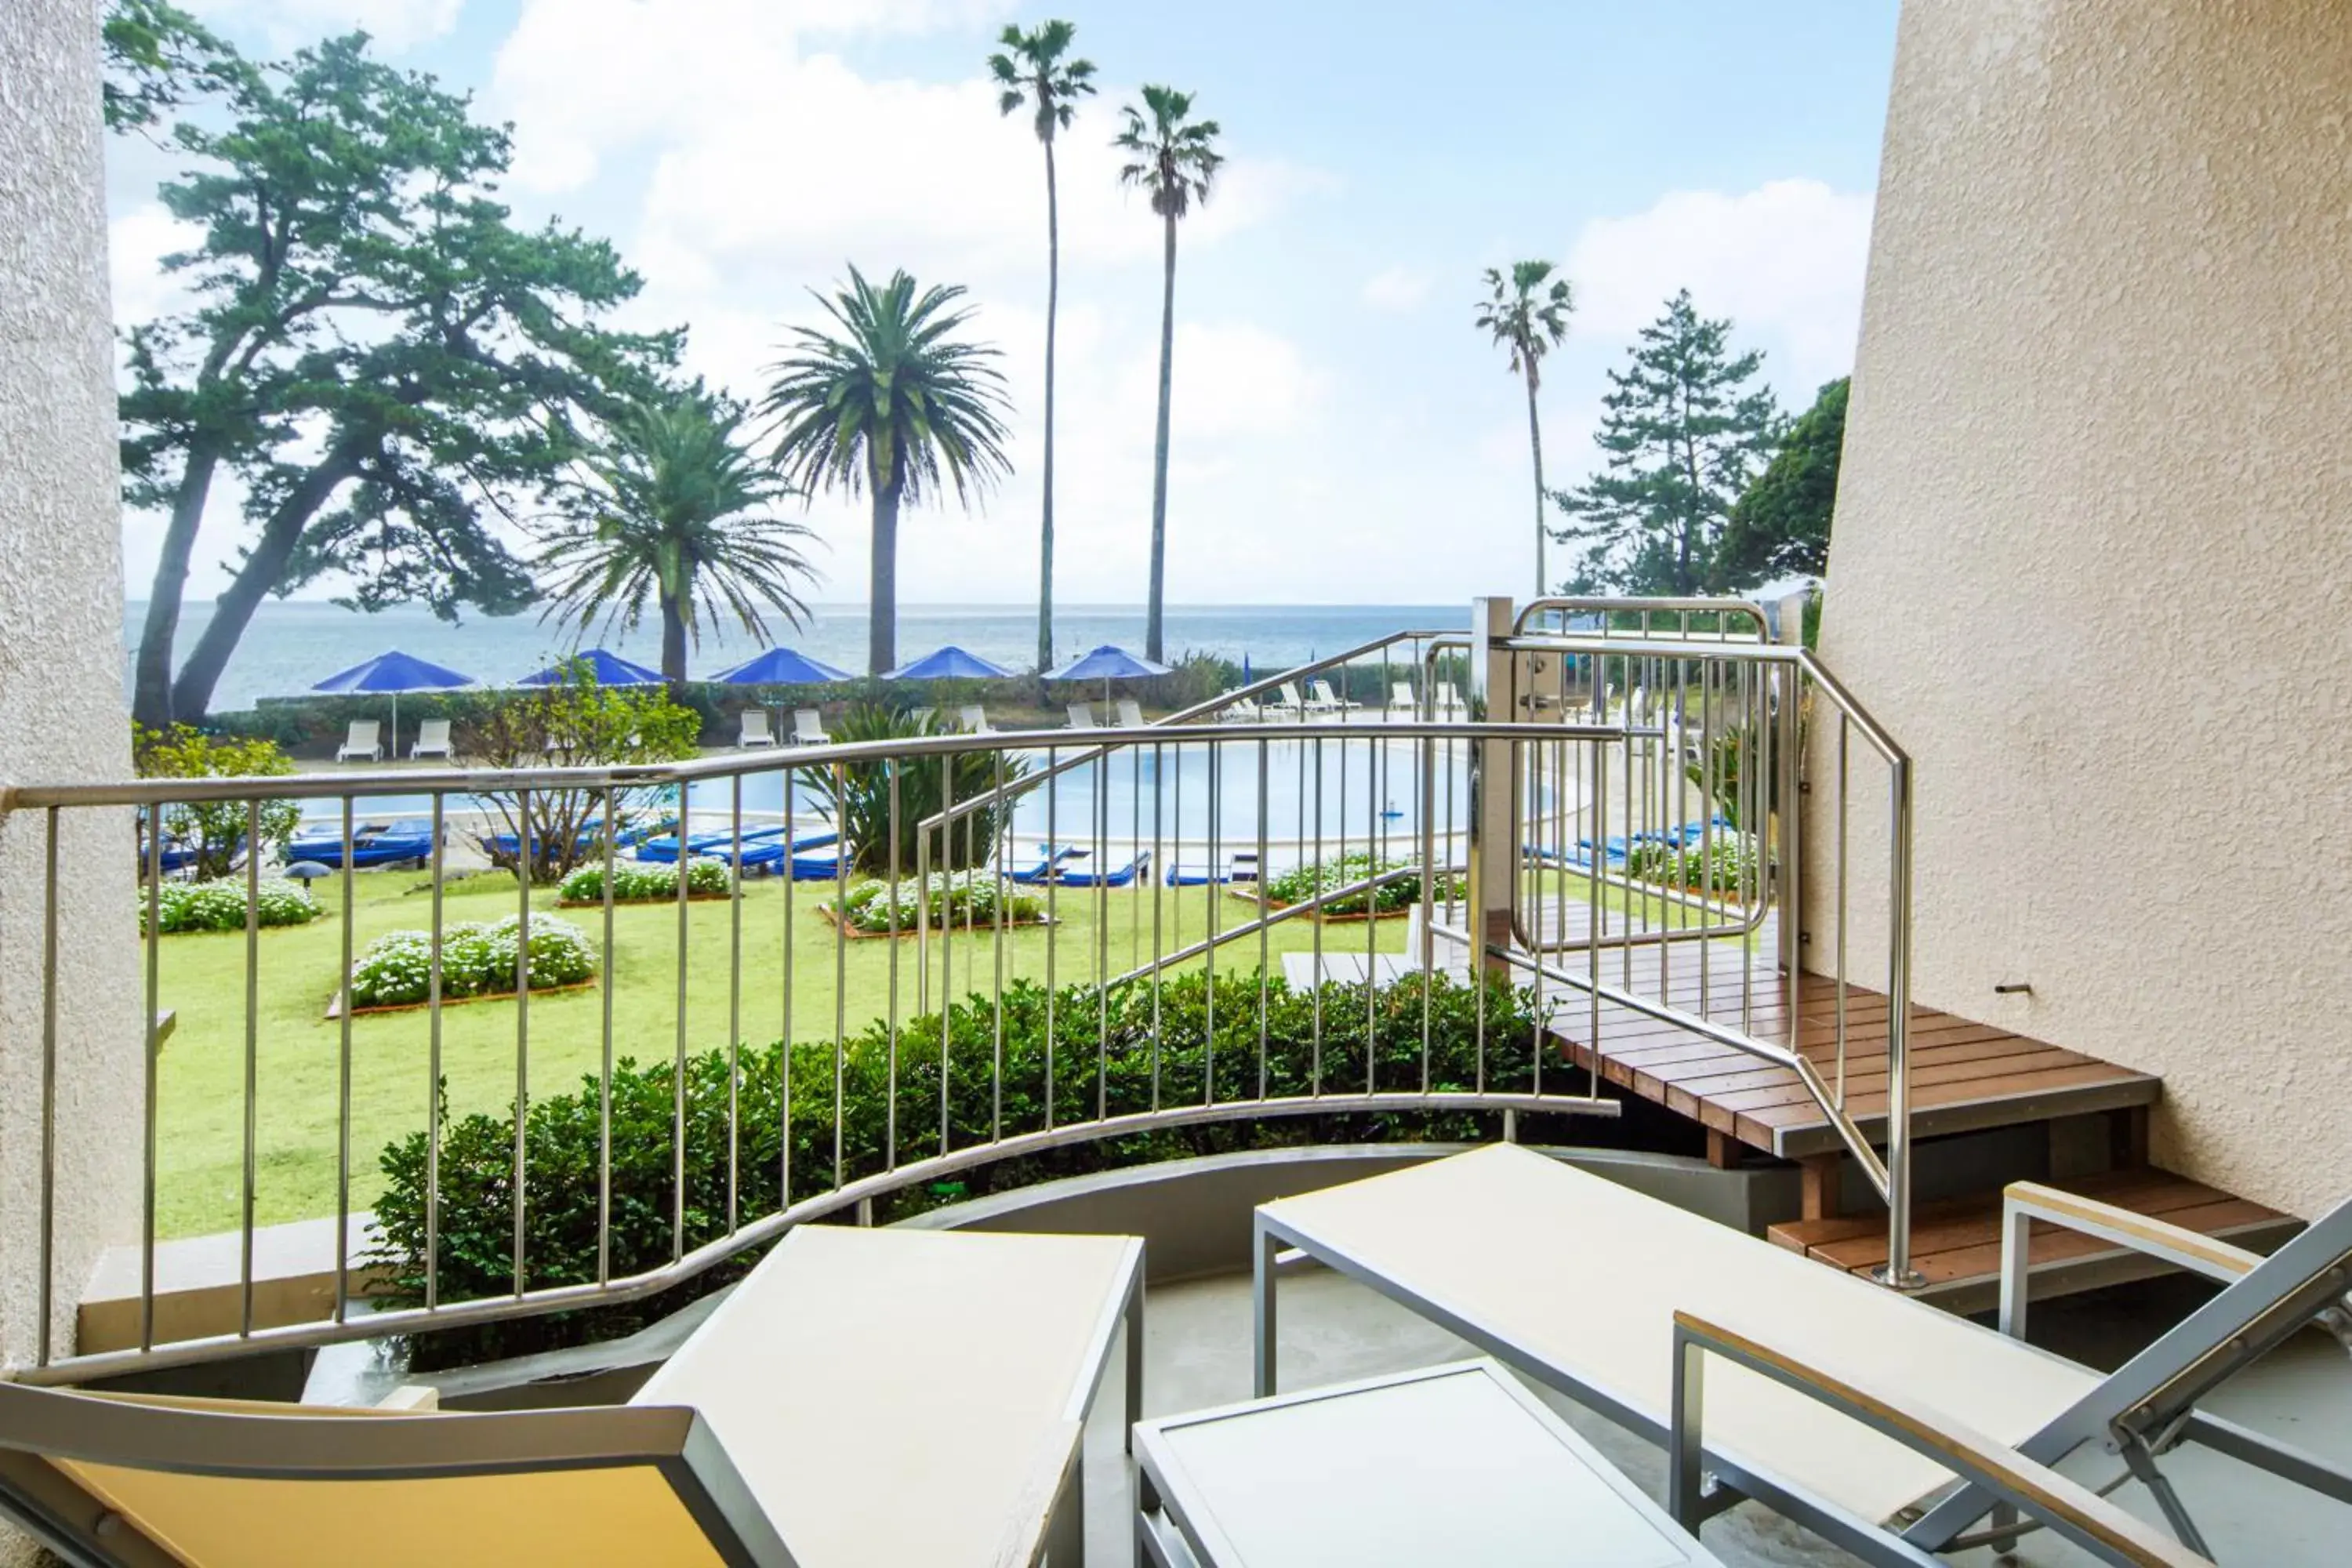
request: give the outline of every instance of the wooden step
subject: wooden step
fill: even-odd
[[[1963,1314],[1990,1310],[1999,1301],[2000,1192],[1994,1190],[1917,1205],[1912,1220],[1912,1263],[1927,1281],[1922,1297]],[[2148,1167],[2076,1178],[2051,1184],[2265,1253],[2302,1228],[2299,1219],[2169,1173]],[[2061,1227],[2036,1222],[2029,1246],[2034,1299],[2069,1294],[2171,1272],[2169,1266]],[[1881,1211],[1858,1215],[1789,1222],[1768,1227],[1772,1242],[1848,1272],[1865,1273],[1885,1264],[1887,1253],[1885,1215]]]

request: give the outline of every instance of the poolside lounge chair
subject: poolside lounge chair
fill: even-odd
[[[1265,717],[1265,710],[1255,700],[1244,696],[1228,700],[1215,713],[1216,720],[1223,722],[1263,722]]]
[[[1340,696],[1336,692],[1328,680],[1318,679],[1310,683],[1311,705],[1326,712],[1344,714],[1357,710],[1360,705]]]
[[[1038,847],[1036,863],[1033,866],[1008,873],[1008,880],[1024,885],[1041,885],[1055,879],[1055,870],[1071,860],[1086,858],[1089,851],[1070,845],[1058,847],[1049,845],[1042,845]]]
[[[685,852],[688,858],[706,857],[731,859],[738,844],[747,851],[783,840],[787,828],[780,823],[747,826],[739,837],[730,829],[694,834],[686,840]],[[635,844],[634,858],[644,864],[673,864],[679,858],[679,842],[675,831],[659,837],[645,837]],[[832,845],[838,837],[831,832],[817,832],[797,837],[795,847],[814,848]]]
[[[1198,887],[1257,881],[1257,857],[1253,853],[1234,853],[1225,868],[1219,868],[1192,864],[1172,863],[1163,878],[1168,887]]]
[[[1097,728],[1090,703],[1069,703],[1066,708],[1069,728],[1076,730],[1089,730]]]
[[[780,829],[755,841],[747,834],[740,853],[723,847],[711,852],[730,863],[739,863],[744,875],[769,876],[789,873],[791,881],[825,881],[841,879],[846,868],[855,868],[856,850],[844,850],[836,833],[824,832],[793,836],[788,845]]]
[[[415,863],[420,865],[431,859],[435,847],[430,819],[407,819],[394,822],[354,825],[350,865],[355,869]],[[339,823],[330,829],[308,831],[290,839],[284,849],[288,863],[307,862],[339,868],[343,865],[343,838]]]
[[[1141,1241],[1123,1237],[1014,1235],[808,1226],[791,1232],[625,1405],[490,1413],[344,1410],[200,1399],[162,1402],[0,1384],[0,1510],[71,1563],[117,1568],[178,1563],[282,1568],[373,1555],[451,1568],[530,1563],[824,1568],[873,1563],[1076,1563],[1082,1555],[1080,1431],[1125,1319],[1128,1426],[1139,1416]],[[953,1302],[959,1332],[935,1333],[940,1302]]]
[[[345,741],[336,752],[335,760],[339,763],[353,760],[364,760],[380,763],[383,758],[381,721],[372,720],[354,720],[350,722]]]
[[[957,711],[956,728],[963,732],[977,735],[994,733],[994,730],[982,705],[973,704],[960,707]]]
[[[812,708],[803,708],[794,710],[793,739],[793,743],[803,745],[820,745],[829,743],[830,736],[823,727],[819,710]]]
[[[767,710],[763,708],[746,708],[740,716],[739,735],[736,744],[738,749],[772,748],[776,744],[776,738],[771,728]]]
[[[1453,681],[1448,680],[1439,683],[1436,710],[1440,717],[1458,716],[1466,713],[1467,707]]]
[[[411,760],[419,760],[432,755],[447,761],[454,757],[450,721],[444,719],[428,719],[421,721],[418,738],[412,745],[409,754]]]
[[[1266,703],[1267,710],[1277,718],[1294,720],[1301,719],[1310,710],[1308,705],[1301,700],[1295,683],[1285,681],[1277,688],[1276,697]]]
[[[1656,1441],[1705,1439],[1704,1464],[1722,1483],[1712,1498],[1698,1498],[1696,1448],[1672,1468],[1675,1506],[1686,1525],[1751,1496],[1872,1563],[1916,1568],[1998,1504],[2015,1505],[2083,1544],[2086,1530],[2111,1563],[2199,1563],[2202,1557],[2134,1535],[2108,1506],[2050,1481],[2043,1468],[2088,1441],[2113,1445],[2186,1538],[2194,1534],[2155,1463],[2172,1444],[2194,1440],[2349,1504],[2352,1473],[2198,1409],[2218,1383],[2340,1304],[2352,1256],[2352,1203],[2341,1205],[2266,1259],[2164,1222],[2025,1183],[2011,1188],[2004,1222],[2003,1300],[2010,1327],[2021,1329],[2028,1224],[2054,1222],[2235,1283],[2108,1376],[1517,1145],[1499,1145],[1258,1209],[1259,1390],[1275,1384],[1273,1252],[1291,1246],[1427,1314],[1537,1381]],[[1699,1358],[1720,1354],[1740,1364],[1707,1370],[1701,1410],[1683,1401]],[[2031,1495],[1988,1490],[1987,1465],[2034,1483]],[[1948,1491],[1958,1468],[1971,1484]]]
[[[1418,716],[1419,705],[1410,682],[1391,682],[1391,697],[1385,710],[1386,714],[1391,717],[1410,720]]]
[[[1148,726],[1137,700],[1122,699],[1116,703],[1117,724],[1120,728],[1139,729]]]
[[[1064,863],[1054,874],[1054,879],[1066,888],[1094,889],[1122,889],[1132,885],[1139,876],[1147,873],[1151,860],[1150,849],[1138,849],[1123,865],[1106,870],[1081,863]],[[1081,861],[1083,857],[1072,857],[1072,862]]]

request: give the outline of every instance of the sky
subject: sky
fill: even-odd
[[[1472,325],[1484,268],[1537,256],[1559,262],[1578,294],[1570,340],[1544,363],[1541,416],[1548,481],[1570,486],[1590,471],[1607,373],[1678,288],[1764,355],[1764,378],[1792,410],[1852,365],[1891,62],[1896,0],[1458,0],[1443,7],[1365,0],[1059,1],[1050,11],[972,0],[182,0],[250,53],[266,57],[360,26],[386,57],[473,94],[484,116],[513,123],[517,160],[502,193],[527,224],[553,216],[614,240],[646,281],[623,324],[688,327],[687,367],[746,397],[848,265],[968,288],[975,336],[1001,346],[1013,406],[1011,477],[972,514],[932,507],[903,520],[898,594],[908,603],[1035,602],[1045,268],[1043,156],[1025,116],[1001,117],[982,64],[1003,25],[1067,16],[1101,86],[1058,144],[1063,255],[1057,390],[1056,599],[1072,604],[1139,604],[1147,581],[1161,269],[1159,220],[1116,180],[1118,109],[1149,81],[1192,91],[1231,159],[1178,242],[1168,578],[1171,603],[1436,603],[1532,587],[1534,521],[1524,395],[1503,353]],[[170,156],[136,139],[116,138],[109,180],[117,317],[125,325],[170,310],[175,295],[157,259],[188,241],[153,198]],[[826,495],[809,503],[828,603],[864,599],[867,540],[863,503]],[[215,500],[189,591],[208,599],[241,541],[232,497]],[[160,532],[155,518],[126,519],[127,589],[144,596]]]

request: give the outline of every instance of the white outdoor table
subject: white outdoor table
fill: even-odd
[[[1483,1359],[1142,1422],[1133,1428],[1139,1472],[1138,1537],[1145,1560],[1160,1568],[1418,1568],[1457,1563],[1488,1568],[1720,1568],[1719,1562],[1492,1359]]]

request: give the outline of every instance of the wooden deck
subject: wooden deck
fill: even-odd
[[[2142,1168],[2074,1178],[2054,1185],[2265,1253],[2301,1227],[2296,1218],[2159,1169]],[[1995,1192],[1920,1205],[1914,1214],[1912,1264],[1927,1280],[1924,1295],[1954,1310],[1975,1313],[1997,1304],[2000,1271],[2000,1194]],[[2062,1227],[2036,1223],[2029,1247],[2037,1296],[2095,1289],[2170,1271],[2168,1266]],[[1865,1273],[1885,1263],[1886,1225],[1883,1212],[1847,1217],[1790,1221],[1768,1228],[1771,1241],[1846,1272]]]

